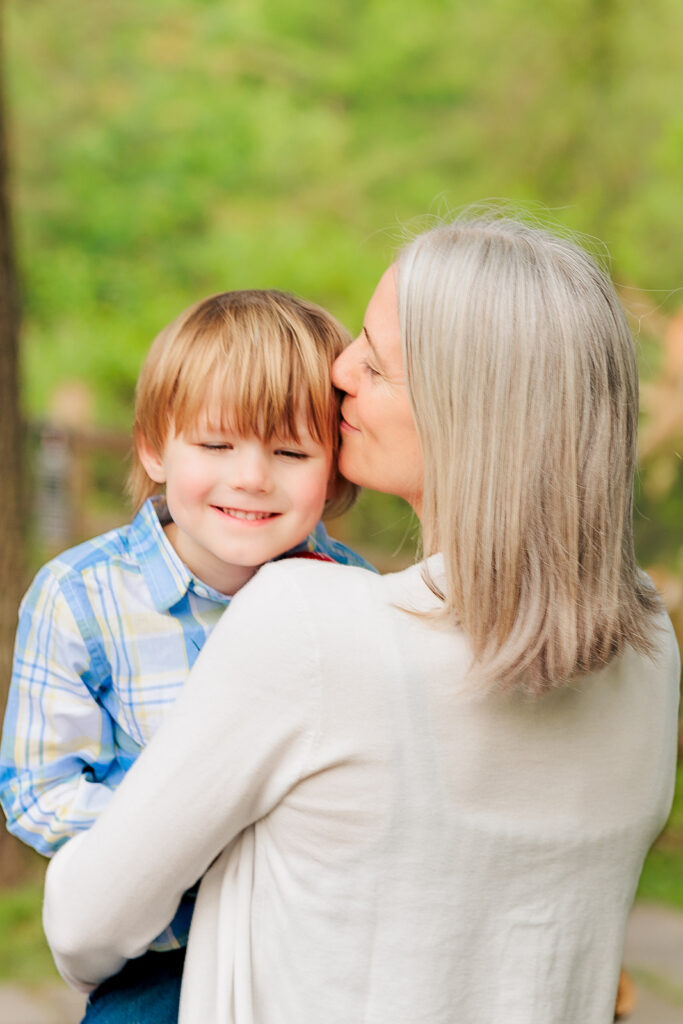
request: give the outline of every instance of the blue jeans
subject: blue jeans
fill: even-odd
[[[128,961],[119,973],[103,982],[90,995],[81,1024],[177,1024],[182,974],[185,955],[185,948],[166,952],[148,952],[141,957]]]

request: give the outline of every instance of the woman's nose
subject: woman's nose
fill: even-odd
[[[358,338],[341,352],[333,364],[331,374],[332,383],[338,389],[351,394],[355,393],[359,369],[359,353]]]

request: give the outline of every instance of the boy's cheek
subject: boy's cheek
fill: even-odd
[[[298,487],[291,497],[293,502],[297,507],[301,515],[310,516],[316,523],[320,516],[325,503],[334,487],[333,480],[332,482],[325,471],[315,478],[300,482]]]
[[[198,495],[211,486],[211,479],[209,474],[200,466],[195,463],[177,467],[176,472],[170,476],[169,482],[181,490],[189,494]]]

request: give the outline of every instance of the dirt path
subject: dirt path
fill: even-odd
[[[683,914],[655,904],[640,904],[635,906],[630,916],[625,948],[624,960],[636,983],[638,998],[634,1012],[629,1019],[629,1024],[683,1024]]]

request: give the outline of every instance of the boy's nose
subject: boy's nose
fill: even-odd
[[[245,451],[240,453],[232,461],[230,482],[233,489],[245,491],[251,493],[257,493],[268,494],[272,489],[272,479],[268,462],[262,453],[255,451]]]

